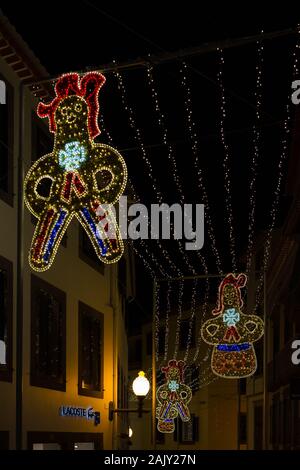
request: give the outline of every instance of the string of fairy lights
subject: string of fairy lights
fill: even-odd
[[[146,244],[142,238],[138,241],[151,259],[154,265],[158,267],[161,276],[166,277],[170,276],[165,270],[157,257],[154,256],[153,252],[149,250]],[[159,249],[164,256],[173,271],[177,276],[181,276],[181,272],[172,260],[169,254],[162,245],[159,240],[156,240]],[[110,144],[112,144],[113,140],[110,132],[104,122],[103,112],[102,112],[100,120],[102,130],[105,133]],[[135,202],[140,202],[141,200],[139,196],[138,196],[130,178],[128,178],[127,185],[133,198]],[[148,270],[152,277],[154,272],[153,268],[149,269],[150,265],[148,261],[147,263],[144,255],[143,257],[142,254],[139,250],[139,258],[144,262],[145,266]],[[129,239],[130,245],[134,247],[134,251],[137,252],[137,250],[133,242]]]
[[[159,308],[160,300],[160,293],[159,284],[156,280],[153,268],[151,268],[150,264],[141,253],[134,245],[134,243],[130,240],[129,242],[133,248],[134,252],[138,254],[139,258],[141,259],[155,281],[154,284],[155,308],[155,353],[156,361],[159,361],[159,339],[160,317],[160,312]],[[153,254],[153,253],[148,250],[146,243],[140,239],[140,243],[147,255],[151,258],[152,262],[159,269],[160,275],[166,278],[170,277],[168,273],[165,272],[161,264]],[[182,310],[183,284],[181,289],[179,290],[178,303],[178,314],[177,327],[178,333],[176,334],[175,345],[175,350],[178,350],[180,326]],[[175,266],[166,250],[162,247],[161,243],[157,239],[158,246],[173,269],[175,268],[176,274],[180,276],[182,275],[181,271]],[[169,335],[169,320],[167,315],[165,322],[165,354],[168,349]],[[101,122],[103,131],[106,133],[108,139],[111,144],[113,140],[104,123],[103,114],[102,112]],[[131,181],[129,181],[130,190],[136,202],[140,200],[136,193],[136,191]],[[192,269],[193,273],[196,274],[195,270],[191,266],[188,261],[184,252],[183,252],[185,261],[189,269]],[[130,111],[130,122],[134,122],[133,113],[132,108],[127,106],[127,110]],[[122,92],[122,102],[127,104],[126,97]],[[125,91],[124,83],[122,81],[122,87],[118,88],[121,92]],[[143,149],[144,146],[139,133],[139,142]],[[171,285],[170,283],[168,290],[170,296]]]
[[[237,268],[235,244],[235,239],[233,223],[232,192],[230,162],[230,153],[229,146],[226,139],[225,127],[226,117],[226,104],[225,89],[223,80],[224,58],[223,51],[219,48],[219,69],[217,74],[220,96],[220,116],[219,125],[221,142],[223,147],[223,161],[224,181],[225,199],[225,203],[229,233],[229,245],[233,272],[237,272]]]
[[[144,240],[139,240],[138,246],[129,238],[130,244],[135,252],[141,259],[154,281],[155,313],[154,325],[155,329],[155,358],[158,363],[160,354],[159,335],[160,326],[164,323],[165,328],[163,356],[163,362],[167,362],[169,353],[170,323],[172,304],[176,291],[176,312],[174,351],[172,358],[176,359],[179,353],[185,283],[182,278],[183,270],[176,265],[169,253],[162,245],[160,241],[156,240],[157,246],[162,256],[158,258]],[[262,79],[264,47],[262,42],[257,42],[256,86],[255,91],[256,106],[255,121],[253,128],[253,148],[250,169],[249,194],[248,240],[246,258],[246,271],[250,273],[254,249],[254,239],[256,204],[256,180],[258,164],[260,159],[262,100],[263,83]],[[223,165],[226,215],[229,232],[229,246],[233,271],[237,272],[237,259],[232,200],[231,154],[226,135],[227,107],[223,77],[224,61],[223,51],[219,49],[219,69],[217,75],[217,82],[220,95],[220,109],[219,130],[223,152]],[[206,224],[212,250],[218,273],[222,273],[220,255],[218,251],[209,202],[204,180],[203,170],[200,165],[198,136],[196,130],[196,125],[193,115],[191,90],[187,82],[187,66],[184,62],[180,70],[185,99],[185,112],[187,125],[193,156],[193,162],[197,176],[197,183],[206,208]],[[285,164],[288,156],[291,114],[291,107],[287,104],[277,172],[277,177],[270,214],[270,222],[265,236],[263,260],[263,270],[267,271],[271,250],[272,235],[274,231],[284,176]],[[170,143],[164,114],[161,110],[157,89],[153,75],[153,66],[147,66],[147,81],[151,91],[152,100],[161,134],[163,143],[167,151],[167,157],[172,169],[172,174],[179,196],[180,203],[184,205],[185,197],[173,147]],[[115,70],[114,74],[117,79],[117,86],[120,93],[122,104],[127,113],[130,128],[134,131],[134,137],[145,165],[157,201],[162,204],[163,198],[142,138],[142,130],[138,127],[133,108],[128,103],[126,88],[121,74]],[[191,345],[195,320],[199,315],[201,326],[207,312],[210,286],[208,277],[205,279],[206,285],[200,311],[197,307],[198,280],[194,279],[192,287],[188,321],[189,321],[185,352],[181,351],[184,361],[188,362],[191,351]],[[198,272],[194,265],[195,256],[191,261],[184,249],[181,241],[177,240],[178,249],[185,269],[194,276]],[[198,334],[192,365],[198,361],[198,367],[208,362],[209,352],[200,359],[201,345],[201,336]],[[165,317],[162,322],[160,308],[162,291],[158,276],[167,280]],[[298,73],[299,42],[297,42],[293,55],[294,59],[293,68],[294,74]],[[256,310],[259,305],[263,281],[262,273],[256,289]],[[208,267],[204,257],[199,250],[196,254],[202,265],[204,273],[208,275]],[[202,383],[210,383],[209,368],[201,370]],[[136,201],[140,200],[131,181],[129,184],[130,191]],[[101,114],[101,125],[111,143],[113,139],[105,127]],[[180,278],[174,283],[172,279],[175,275]],[[196,386],[197,378],[190,382]]]
[[[187,343],[186,350],[183,361],[187,364],[189,355],[192,338],[193,331],[194,327],[196,308],[196,292],[198,284],[198,283],[197,279],[194,279],[193,282],[191,298],[190,316]]]
[[[284,165],[288,157],[290,126],[290,106],[289,103],[286,107],[286,118],[283,124],[283,129],[284,135],[282,139],[281,146],[282,147],[278,164],[278,177],[273,195],[272,204],[270,214],[270,223],[265,236],[262,268],[262,272],[260,275],[256,290],[256,296],[255,311],[257,311],[261,302],[261,297],[263,289],[264,277],[264,272],[266,272],[268,268],[270,258],[271,250],[272,234],[273,236],[276,221],[281,191],[284,175]]]
[[[260,129],[262,97],[263,43],[258,43],[258,56],[256,69],[257,71],[255,96],[256,98],[256,122],[253,128],[253,151],[251,165],[251,175],[249,183],[250,192],[248,230],[247,269],[249,272],[253,253],[254,238],[256,192],[256,175],[259,156]],[[237,267],[235,247],[235,241],[233,225],[233,214],[231,196],[232,188],[230,170],[230,152],[225,137],[226,104],[223,80],[223,75],[224,59],[222,51],[220,51],[220,69],[218,73],[218,81],[221,97],[220,111],[221,109],[220,128],[221,140],[224,152],[223,166],[224,174],[224,185],[226,198],[227,216],[229,227],[230,250],[233,270],[236,271]],[[150,86],[155,107],[158,117],[158,121],[162,132],[163,142],[168,151],[168,158],[173,168],[174,180],[181,201],[184,201],[184,196],[172,147],[168,144],[168,135],[164,120],[165,117],[160,108],[158,97],[153,78],[153,68],[148,66],[147,71],[148,82]],[[176,324],[175,349],[174,357],[177,357],[180,334],[180,325],[182,313],[182,307],[181,302],[183,294],[183,283],[178,290],[178,312]],[[218,272],[221,272],[221,261],[218,255],[211,219],[207,217],[207,209],[206,211],[206,222],[209,226],[208,231],[217,266]],[[166,360],[168,352],[169,319],[171,288],[171,282],[167,290],[167,306],[165,340],[164,360]],[[192,114],[190,110],[191,98],[185,100],[188,110],[187,114],[190,127],[190,137],[194,138],[193,149],[196,155],[196,145],[198,148],[198,143],[193,129]],[[205,315],[209,289],[209,283],[208,280],[202,312],[202,319]],[[196,352],[193,359],[194,363],[197,360],[201,346],[201,337],[199,337],[197,343]],[[183,64],[182,70],[184,74],[182,81],[186,86],[186,64]],[[274,203],[271,213],[273,221],[276,217],[277,209]],[[190,338],[188,338],[186,351],[184,357],[187,358],[189,354],[190,342]],[[194,275],[195,270],[190,264],[184,263]],[[191,307],[190,326],[194,317],[193,309]],[[268,252],[268,237],[267,239],[265,254]],[[283,140],[283,151],[288,149]],[[193,303],[194,295],[194,289],[193,287],[191,304]],[[149,176],[152,180],[153,173],[150,170]],[[154,185],[155,191],[157,188],[157,184],[155,180]],[[131,127],[136,126],[130,117],[132,123]],[[158,351],[158,341],[155,342]],[[197,156],[196,162],[198,165],[199,161]],[[204,180],[200,179],[200,186]],[[272,231],[273,223],[269,230]],[[160,322],[157,322],[157,330]],[[280,196],[280,188],[278,188],[279,194]],[[281,164],[278,169],[281,170]],[[281,183],[281,177],[278,182]],[[191,333],[191,327],[188,332]],[[155,337],[158,339],[158,333]],[[159,300],[157,304],[159,307]]]
[[[287,104],[285,109],[286,117],[283,122],[283,136],[281,142],[281,148],[277,171],[278,171],[276,185],[273,194],[272,204],[270,214],[270,221],[268,229],[267,229],[264,241],[262,269],[259,278],[256,289],[255,304],[255,312],[257,312],[261,303],[261,298],[263,293],[264,275],[267,271],[270,259],[272,238],[275,226],[279,204],[280,197],[284,175],[284,166],[289,154],[289,141],[291,129],[290,123],[291,121],[291,114],[290,97],[288,93]],[[300,40],[300,28],[298,23],[297,30],[297,37],[292,56],[293,61],[292,68],[292,77],[295,78],[299,72],[299,62]]]
[[[194,354],[193,361],[191,362],[195,363],[198,359],[202,342],[201,330],[203,321],[207,314],[208,305],[210,288],[209,280],[210,279],[206,278],[205,283],[206,283],[203,302],[200,302],[201,308],[201,312],[202,314],[200,318],[201,318],[200,325],[198,329],[198,333],[195,352]]]
[[[256,87],[255,91],[256,107],[255,117],[256,121],[253,127],[253,150],[250,170],[249,193],[249,207],[248,230],[248,245],[246,259],[246,273],[249,274],[251,269],[253,255],[254,241],[255,214],[256,210],[256,183],[257,169],[260,156],[261,134],[260,130],[261,126],[262,98],[263,84],[262,80],[263,60],[264,45],[263,42],[257,42],[257,55],[256,78]]]
[[[156,182],[153,178],[153,174],[151,165],[147,156],[140,132],[136,126],[133,108],[128,103],[126,89],[120,73],[116,72],[116,76],[118,80],[118,89],[121,94],[121,100],[124,107],[127,112],[130,126],[136,132],[136,140],[142,153],[143,159],[147,164],[148,170],[150,165],[150,170],[149,174],[154,191],[157,195],[158,202],[162,203],[162,193],[157,191],[158,187]],[[152,94],[153,101],[155,105],[155,109],[158,114],[158,120],[159,126],[162,132],[163,140],[168,149],[169,159],[172,163],[175,174],[177,174],[176,162],[171,153],[171,147],[168,143],[167,135],[168,137],[167,129],[164,123],[164,117],[161,112],[157,93],[154,86],[154,82],[150,67],[148,67],[147,74]],[[175,337],[174,356],[175,358],[178,351],[180,336],[180,328],[182,312],[183,285],[179,289],[177,316],[177,332]],[[194,275],[198,274],[190,262],[183,248],[180,240],[176,240],[179,251],[182,256],[182,259],[188,271]],[[157,352],[159,348],[159,330],[160,322],[156,320],[155,341]],[[204,257],[200,254],[199,255],[206,274],[208,270]],[[159,319],[159,299],[155,308],[156,314],[156,319]],[[181,187],[180,182],[178,177],[177,184],[180,192]],[[159,296],[159,291],[157,287],[155,294]],[[158,352],[155,357],[158,361]],[[183,192],[179,193],[183,198]]]
[[[137,125],[133,110],[131,106],[128,103],[126,88],[123,81],[122,75],[117,71],[113,72],[113,73],[117,80],[117,86],[120,93],[122,103],[127,113],[128,117],[129,125],[133,131],[133,135],[138,146],[141,152],[141,155],[147,168],[149,178],[150,177],[154,194],[160,204],[164,203],[163,202],[163,198],[158,186],[156,179],[153,173],[152,165],[148,157],[142,138],[141,131]]]
[[[178,291],[178,311],[176,323],[175,342],[173,357],[175,360],[177,357],[179,347],[180,337],[180,330],[182,314],[182,303],[184,287],[184,281],[179,280]]]
[[[205,208],[205,213],[207,229],[210,240],[212,252],[213,252],[218,272],[222,273],[220,256],[216,245],[216,241],[211,216],[211,212],[206,187],[204,181],[203,172],[199,160],[199,146],[195,122],[193,118],[192,100],[190,87],[187,81],[187,65],[184,61],[180,69],[181,79],[181,84],[184,91],[185,105],[185,115],[187,123],[187,127],[193,155],[193,162],[197,176],[198,186]]]
[[[164,355],[163,359],[166,364],[168,357],[169,334],[169,320],[171,312],[171,303],[170,299],[171,295],[171,289],[172,289],[171,285],[171,281],[168,281],[167,285],[166,300],[166,306],[165,327],[165,340]]]
[[[185,199],[180,177],[178,171],[176,160],[173,148],[169,141],[168,136],[168,131],[167,127],[165,123],[165,117],[161,110],[158,94],[153,75],[153,65],[148,65],[146,69],[147,73],[147,82],[149,87],[151,91],[152,100],[157,117],[157,121],[161,132],[162,138],[163,143],[167,150],[167,157],[171,164],[173,171],[172,176],[174,180],[179,196],[179,200],[182,206]]]
[[[152,100],[157,117],[158,125],[161,131],[163,143],[167,150],[168,159],[171,165],[175,184],[179,195],[180,202],[183,206],[185,199],[182,186],[173,149],[168,138],[168,130],[165,123],[165,116],[161,110],[159,97],[153,74],[153,66],[148,65],[147,70],[147,79],[151,94]],[[178,312],[177,316],[175,341],[174,358],[178,357],[177,356],[180,338],[180,326],[182,314],[182,303],[181,305],[184,285],[182,285],[182,293],[180,286],[178,300]],[[190,315],[188,339],[186,348],[185,357],[188,357],[192,334],[192,329],[195,313],[194,308]],[[187,258],[186,254],[183,249],[182,245],[179,240],[177,240],[179,250],[188,269],[194,275],[196,275],[196,271]],[[215,239],[210,218],[209,219],[209,224],[211,237],[213,240],[213,249],[218,261],[219,259],[219,255],[215,246]],[[205,273],[208,274],[208,268],[205,260],[200,251],[196,251],[197,255],[203,268]],[[199,178],[201,186],[205,193],[206,197],[205,201],[208,206],[208,200],[202,177],[201,170],[199,170]],[[195,299],[195,292],[197,283],[194,283],[192,290],[192,299]],[[166,333],[165,338],[165,348],[168,348],[168,336]],[[167,296],[170,294],[168,287]],[[192,125],[190,118],[189,125]],[[166,362],[166,353],[164,359]]]

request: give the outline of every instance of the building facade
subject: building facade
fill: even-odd
[[[28,263],[28,253],[36,221],[26,209],[22,218],[20,174],[23,165],[26,173],[33,161],[52,150],[52,139],[47,125],[37,118],[35,110],[40,97],[47,95],[47,87],[24,86],[24,99],[20,100],[21,81],[46,78],[48,74],[25,43],[5,17],[0,15],[0,79],[5,91],[5,104],[0,104],[1,127],[0,134],[0,212],[1,216],[0,249],[0,392],[2,407],[0,422],[0,449],[106,449],[119,448],[124,445],[120,436],[127,432],[127,421],[122,417],[109,421],[108,413],[109,401],[116,403],[120,394],[125,398],[127,387],[127,342],[125,320],[126,298],[133,284],[133,265],[130,253],[126,251],[119,265],[104,266],[97,259],[86,235],[75,219],[71,222],[52,267],[46,272],[38,273],[31,270]]]

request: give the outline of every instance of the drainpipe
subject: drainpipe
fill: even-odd
[[[24,166],[24,125],[25,119],[24,112],[25,84],[21,81],[19,88],[19,145],[17,169],[17,235],[17,275],[16,298],[16,430],[16,450],[22,450],[23,425],[22,421],[23,389],[23,279],[24,257],[23,249],[24,233],[24,215],[23,192]]]

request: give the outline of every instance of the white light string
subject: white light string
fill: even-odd
[[[286,108],[286,117],[283,124],[283,128],[284,134],[281,143],[281,149],[278,167],[278,177],[274,193],[270,215],[270,222],[269,227],[266,233],[264,245],[263,268],[258,281],[256,293],[255,312],[258,311],[259,306],[261,303],[261,299],[263,291],[264,275],[267,271],[270,258],[272,237],[275,226],[276,218],[278,210],[281,188],[284,175],[284,165],[287,160],[289,152],[289,136],[291,131],[290,126],[291,115],[290,94],[288,96]],[[293,68],[292,73],[293,79],[298,74],[298,65],[300,46],[300,34],[299,23],[297,29],[298,33],[293,55]]]
[[[184,90],[185,102],[185,114],[187,122],[187,127],[193,155],[193,161],[197,175],[198,187],[200,193],[205,207],[205,219],[211,247],[215,260],[218,272],[222,273],[220,256],[216,245],[216,241],[211,216],[211,212],[206,187],[204,182],[203,173],[199,160],[199,145],[195,122],[193,118],[193,114],[191,94],[191,90],[187,80],[187,66],[184,61],[180,69],[181,79],[181,84]]]
[[[206,278],[206,284],[204,296],[204,302],[202,303],[201,314],[201,320],[199,328],[198,333],[196,348],[192,363],[193,361],[195,364],[197,360],[199,355],[202,342],[201,329],[204,320],[206,316],[207,312],[209,297],[210,284],[208,278]]]
[[[152,353],[155,354],[155,357],[157,363],[159,359],[159,336],[160,316],[160,311],[159,307],[160,299],[159,295],[160,293],[160,286],[158,282],[155,282],[154,286],[155,294],[154,292],[155,303],[155,307],[154,305],[155,311],[155,352]]]
[[[278,166],[278,178],[274,193],[270,215],[270,223],[268,229],[266,233],[264,245],[263,266],[263,270],[260,275],[257,287],[256,298],[255,311],[257,311],[261,301],[262,290],[264,279],[264,272],[266,272],[268,268],[272,238],[273,233],[275,226],[276,219],[279,203],[280,196],[282,183],[284,175],[284,164],[288,157],[288,153],[289,145],[288,145],[290,130],[290,107],[289,103],[286,107],[287,118],[284,121],[283,130],[284,128],[284,136],[281,143],[282,149],[280,155]]]
[[[263,42],[257,42],[257,54],[256,79],[256,85],[255,94],[256,106],[255,123],[253,127],[253,149],[250,172],[249,195],[249,207],[248,230],[248,243],[246,259],[246,273],[249,275],[251,268],[253,256],[254,238],[255,217],[256,209],[256,186],[257,168],[260,155],[261,135],[260,129],[261,125],[262,97],[263,84],[262,79],[263,59],[264,47]]]
[[[189,327],[187,342],[186,351],[184,357],[184,362],[187,363],[189,355],[190,349],[193,330],[195,318],[196,304],[196,292],[198,284],[198,280],[194,278],[193,282],[191,300],[190,316]]]
[[[169,277],[169,275],[164,269],[162,265],[154,255],[153,253],[149,251],[146,244],[141,238],[139,241],[141,246],[142,246],[152,260],[152,261],[158,268],[162,277]],[[162,246],[159,240],[156,241],[160,250],[164,257],[168,262],[171,268],[175,272],[177,276],[181,276],[181,272],[171,259],[168,253]],[[100,119],[101,128],[106,135],[110,144],[112,145],[113,141],[111,134],[108,130],[104,123],[103,112],[102,113]],[[131,192],[136,202],[140,202],[140,199],[136,192],[136,191],[129,177],[128,180],[127,185]],[[150,264],[148,263],[144,265],[149,271],[152,277],[153,275],[153,269],[149,270]],[[134,247],[134,243],[130,240],[130,244],[134,249],[136,253],[136,247]],[[143,259],[142,255],[143,254],[139,253],[139,258]]]
[[[168,136],[168,130],[165,123],[165,117],[161,110],[157,89],[154,81],[153,72],[153,67],[148,64],[147,69],[147,82],[150,89],[151,93],[152,100],[157,117],[158,124],[161,132],[163,144],[166,147],[168,159],[173,169],[172,176],[174,180],[179,196],[179,200],[182,207],[184,203],[184,195],[182,186],[174,154],[173,148],[169,141]]]
[[[171,303],[170,299],[171,297],[172,285],[170,281],[168,281],[167,285],[166,304],[166,308],[165,327],[165,339],[164,358],[164,362],[167,362],[168,353],[169,335],[169,319],[171,312]]]
[[[220,119],[219,124],[221,141],[223,148],[224,154],[223,161],[224,179],[225,199],[225,203],[227,215],[227,221],[229,228],[229,239],[230,251],[232,262],[232,266],[233,272],[237,272],[236,256],[235,251],[235,240],[233,222],[233,217],[232,200],[231,196],[232,192],[231,185],[230,158],[230,154],[229,147],[226,141],[225,132],[226,110],[226,102],[224,85],[223,80],[223,75],[224,59],[222,50],[218,48],[220,59],[219,68],[218,72],[217,77],[220,93]]]
[[[162,136],[162,140],[167,150],[168,158],[172,168],[172,172],[178,193],[180,202],[183,206],[185,199],[180,178],[178,174],[178,170],[172,146],[169,141],[168,134],[168,130],[165,121],[165,116],[161,110],[157,88],[153,75],[153,67],[149,65],[147,68],[147,75],[148,83],[151,93],[152,100],[157,118],[158,123]],[[195,291],[197,282],[194,282],[193,286],[191,303],[192,307],[191,316],[189,324],[189,331],[185,357],[185,361],[186,363],[189,352],[193,324],[195,312]],[[189,261],[181,245],[179,239],[178,241],[179,249],[187,267],[194,275],[196,275],[196,271]],[[208,274],[208,270],[205,259],[197,249],[197,254],[204,269],[205,274]],[[175,350],[178,350],[178,345],[176,341],[179,341],[179,335],[176,335],[175,344]],[[177,323],[177,329],[180,333],[180,324]],[[201,181],[203,186],[202,178],[201,174]],[[164,359],[166,360],[166,354]]]
[[[160,205],[163,201],[162,195],[158,188],[157,182],[155,176],[153,175],[153,171],[151,163],[149,159],[142,139],[141,132],[138,126],[137,126],[132,107],[128,104],[127,95],[126,91],[121,74],[117,71],[113,73],[117,79],[117,85],[120,92],[121,100],[126,111],[128,115],[128,119],[130,127],[133,131],[134,138],[141,151],[141,155],[146,166],[148,174],[151,180],[153,190]]]
[[[130,126],[135,133],[136,140],[141,150],[142,156],[148,167],[149,171],[149,175],[152,181],[152,185],[157,198],[159,203],[162,204],[162,195],[158,188],[157,182],[154,178],[151,164],[147,156],[143,142],[142,143],[141,133],[136,124],[133,111],[127,100],[126,92],[124,84],[120,72],[114,72],[118,80],[118,88],[120,92],[123,105],[128,114],[129,122]],[[179,342],[179,338],[180,328],[182,313],[182,303],[183,287],[180,283],[178,302],[178,310],[176,326],[175,351],[176,357],[178,352]],[[194,275],[196,275],[196,271],[189,261],[179,240],[177,240],[178,244],[178,248],[182,256],[182,258],[188,270]],[[156,345],[156,349],[158,346],[159,336],[159,332],[158,330],[155,331]],[[204,268],[207,273],[207,268],[204,259],[201,254],[201,259],[204,264]],[[159,323],[155,323],[156,327],[159,327]],[[156,357],[158,357],[158,350],[156,350]]]
[[[173,358],[176,359],[177,357],[179,346],[180,336],[180,332],[182,313],[182,304],[184,288],[184,281],[180,279],[179,283],[178,294],[178,311],[176,323],[175,344]]]

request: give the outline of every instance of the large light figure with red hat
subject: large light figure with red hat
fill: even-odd
[[[255,373],[257,366],[257,361],[253,343],[257,341],[262,337],[264,330],[264,324],[261,318],[256,315],[247,315],[242,312],[243,302],[241,295],[241,290],[246,284],[248,277],[244,274],[235,275],[230,273],[224,278],[219,287],[219,296],[217,308],[212,311],[214,318],[208,320],[202,325],[201,332],[202,337],[205,342],[213,346],[211,358],[211,367],[213,372],[218,376],[225,378],[240,378],[247,377]]]
[[[72,73],[61,76],[54,87],[56,96],[50,104],[38,103],[38,117],[49,119],[49,130],[55,134],[53,151],[37,160],[30,169],[24,182],[25,202],[29,210],[38,220],[32,241],[29,258],[30,266],[37,271],[44,271],[50,267],[54,259],[61,240],[70,222],[75,215],[88,235],[100,260],[105,263],[117,262],[123,252],[123,243],[112,211],[109,206],[117,202],[125,188],[127,179],[127,169],[122,156],[111,146],[94,142],[94,138],[100,133],[98,125],[98,93],[105,80],[102,74],[95,72],[89,72],[80,79],[78,74]],[[50,184],[49,194],[43,194],[41,188],[46,179]]]
[[[184,372],[185,364],[182,360],[178,361],[173,359],[169,361],[168,366],[160,368],[165,375],[165,383],[159,387],[158,387],[156,395],[158,404],[156,411],[156,416],[158,420],[157,427],[158,431],[165,433],[170,433],[174,432],[175,426],[174,420],[179,415],[183,422],[190,421],[190,413],[187,405],[191,401],[192,395],[191,388],[184,384]]]

